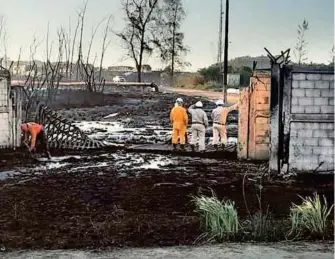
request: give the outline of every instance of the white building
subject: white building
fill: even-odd
[[[0,149],[7,148],[12,148],[19,147],[21,143],[21,131],[20,127],[22,119],[21,98],[21,88],[17,87],[11,87],[10,82],[10,76],[9,71],[0,69]]]

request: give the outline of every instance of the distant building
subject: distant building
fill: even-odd
[[[12,75],[15,75],[22,76],[26,74],[26,71],[30,70],[28,69],[29,65],[23,64],[16,64],[14,62],[11,68],[11,71],[10,71]]]
[[[109,71],[114,72],[134,72],[135,70],[135,68],[130,66],[110,66],[106,69]]]

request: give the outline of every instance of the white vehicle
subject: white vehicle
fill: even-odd
[[[126,82],[125,78],[119,76],[115,76],[114,78],[113,76],[113,82]]]

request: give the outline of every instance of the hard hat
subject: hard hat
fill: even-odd
[[[217,100],[216,103],[216,105],[219,106],[224,104],[223,100],[219,99],[221,100]]]
[[[183,103],[183,99],[181,98],[177,98],[176,103]]]
[[[198,101],[195,105],[196,107],[201,108],[203,107],[203,105],[201,101]]]

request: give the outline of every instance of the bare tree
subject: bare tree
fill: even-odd
[[[126,25],[122,33],[117,33],[117,36],[120,37],[124,44],[124,48],[128,51],[128,56],[134,60],[136,66],[138,77],[138,82],[141,82],[142,65],[144,54],[152,54],[154,48],[154,44],[157,39],[153,38],[154,33],[153,32],[156,28],[157,21],[159,20],[159,11],[158,0],[123,0],[122,3],[126,16]]]
[[[297,41],[295,46],[294,53],[296,57],[298,64],[301,65],[302,63],[307,61],[307,52],[306,48],[308,43],[306,42],[305,37],[305,32],[309,29],[308,24],[308,23],[304,18],[304,20],[301,25],[299,23],[298,27],[298,31],[297,29],[298,34]]]
[[[76,40],[80,24],[80,16],[78,13],[78,17],[76,26],[73,38],[72,43],[71,53],[70,66],[69,70],[70,78],[72,78],[73,69],[74,53]]]
[[[83,45],[82,44],[83,40],[83,36],[85,17],[87,8],[88,0],[86,0],[84,4],[84,7],[78,13],[78,17],[80,21],[80,34],[78,46],[78,52],[77,67],[77,71],[76,80],[78,80],[79,70],[80,72],[80,67],[83,62],[83,53],[82,49]]]
[[[181,23],[182,23],[186,16],[181,0],[164,0],[163,12],[162,13],[162,18],[160,21],[161,24],[158,29],[160,29],[163,36],[163,40],[157,41],[159,45],[160,51],[160,56],[163,62],[169,64],[169,69],[171,76],[171,82],[173,85],[174,79],[175,65],[182,66],[187,63],[182,60],[182,55],[187,53],[188,47],[184,45],[184,33],[180,32]]]
[[[104,32],[103,36],[103,40],[102,44],[101,53],[100,63],[99,70],[99,81],[103,80],[102,79],[102,66],[106,50],[107,50],[107,48],[110,44],[111,40],[110,39],[107,43],[107,38],[110,31],[110,24],[111,20],[113,17],[111,14],[108,18]]]
[[[89,62],[90,54],[93,42],[98,29],[99,29],[100,25],[104,22],[105,19],[102,19],[96,26],[93,30],[92,28],[92,33],[88,48],[88,52],[86,61],[87,65]]]
[[[6,21],[4,16],[0,16],[0,43],[2,43],[2,46],[0,44],[0,51],[2,47],[3,48],[3,54],[1,58],[0,56],[1,63],[0,61],[0,65],[2,65],[7,69],[8,69],[8,65],[7,48],[7,36]],[[4,64],[2,64],[2,61],[4,61]]]

